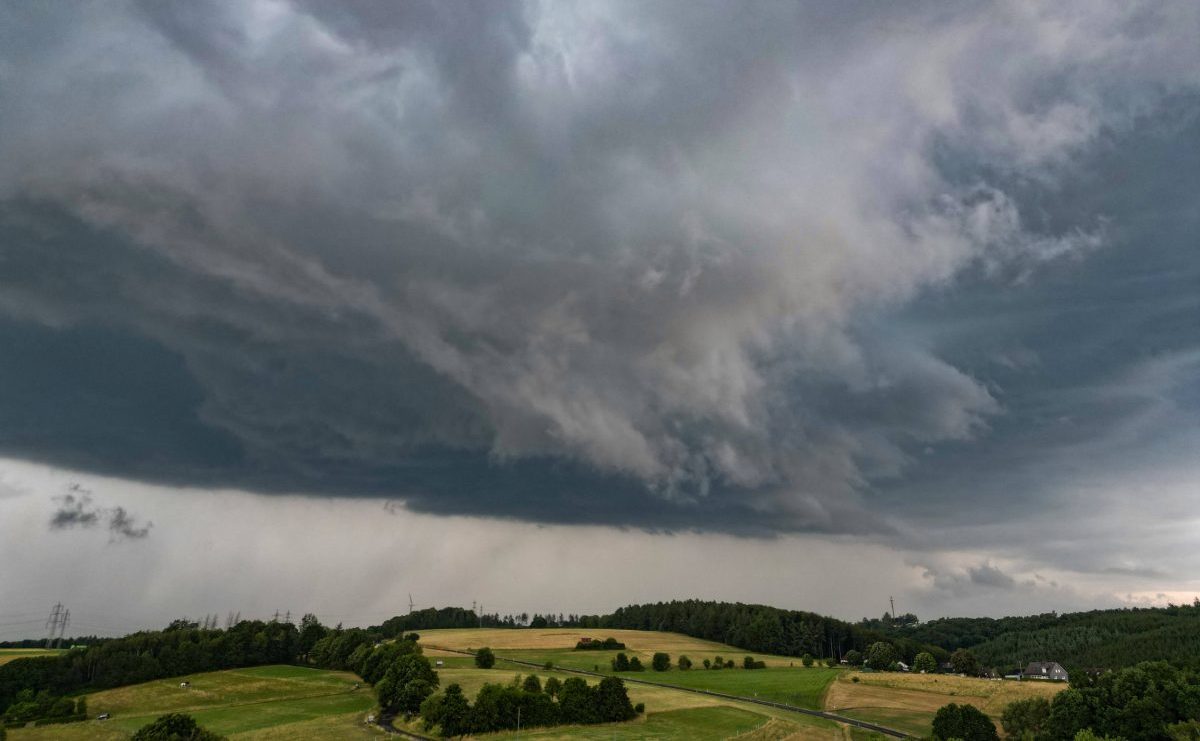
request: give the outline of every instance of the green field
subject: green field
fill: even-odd
[[[32,649],[21,648],[17,649],[0,649],[0,665],[21,658],[52,655],[65,652],[65,649]]]
[[[544,739],[722,739],[734,736],[751,741],[772,741],[785,738],[830,741],[868,741],[870,734],[826,720],[739,700],[710,696],[672,687],[712,691],[749,699],[769,700],[811,709],[824,709],[918,735],[927,735],[934,711],[951,701],[972,703],[995,718],[1010,701],[1032,695],[1050,696],[1060,688],[1041,683],[1012,683],[934,675],[853,672],[822,667],[803,668],[795,658],[749,654],[767,663],[766,669],[746,670],[739,667],[747,651],[675,634],[644,631],[595,631],[582,634],[597,638],[612,636],[627,644],[626,654],[639,656],[648,670],[624,674],[631,702],[645,704],[645,714],[627,723],[530,729],[519,735]],[[186,676],[88,694],[89,714],[112,713],[109,721],[10,730],[11,741],[38,741],[45,739],[120,741],[165,712],[187,712],[209,729],[235,740],[358,739],[386,736],[380,729],[365,726],[364,717],[375,707],[373,692],[352,674],[291,666],[266,666]],[[574,675],[564,669],[611,671],[609,661],[616,651],[577,651],[573,647],[581,631],[549,630],[422,630],[421,642],[431,661],[439,662],[440,687],[457,682],[471,699],[485,683],[507,683],[527,674],[564,679]],[[648,666],[655,651],[669,652],[673,663],[684,654],[696,663],[691,670],[652,671]],[[472,649],[489,645],[500,659],[492,669],[478,669],[472,657],[447,651]],[[701,660],[718,656],[738,663],[738,669],[703,670]],[[503,659],[533,662],[538,668],[513,664]],[[189,689],[179,688],[183,679],[192,682]],[[419,719],[408,727],[421,732]],[[494,734],[494,738],[507,738],[516,734]]]
[[[508,682],[518,675],[537,674],[543,681],[550,676],[569,677],[570,673],[522,666],[503,661],[510,659],[563,668],[611,673],[610,660],[618,651],[580,651],[573,648],[580,635],[602,638],[611,636],[627,644],[625,654],[639,657],[648,668],[654,651],[667,651],[674,661],[681,655],[688,655],[699,668],[703,659],[719,656],[740,663],[746,654],[766,662],[769,668],[749,671],[742,669],[648,671],[617,674],[623,678],[715,691],[751,698],[766,699],[819,709],[822,694],[839,670],[801,667],[795,658],[762,655],[677,634],[626,630],[615,631],[467,629],[421,631],[421,642],[430,658],[444,663],[438,668],[442,687],[458,682],[470,697],[486,682]],[[833,722],[748,703],[659,686],[629,682],[627,687],[632,703],[645,703],[646,715],[628,723],[585,727],[536,729],[521,734],[539,738],[607,738],[718,739],[736,736],[751,739],[807,738],[840,739],[847,734]],[[491,670],[476,669],[472,658],[433,648],[466,650],[489,645],[500,659]]]
[[[756,670],[739,669],[714,670],[694,669],[686,671],[623,673],[616,675],[695,689],[701,689],[789,704],[811,709],[821,709],[823,693],[840,670],[824,668],[771,668]]]
[[[111,720],[9,730],[11,741],[98,739],[102,741],[125,739],[142,726],[169,712],[187,712],[206,728],[234,739],[318,738],[341,739],[375,738],[382,733],[365,727],[364,716],[375,705],[370,687],[353,688],[358,679],[352,674],[289,666],[269,666],[207,673],[156,681],[88,694],[89,714],[111,713]],[[181,690],[179,683],[187,679],[192,686]]]

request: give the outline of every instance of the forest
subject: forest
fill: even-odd
[[[1180,667],[1200,668],[1200,599],[1190,605],[1175,605],[1159,608],[1128,608],[1061,614],[1050,613],[1026,617],[984,618],[943,618],[915,624],[905,621],[889,624],[888,615],[881,620],[863,622],[877,628],[890,639],[905,639],[933,644],[950,651],[968,647],[983,666],[1008,670],[1036,660],[1055,660],[1070,671],[1129,666],[1144,661],[1163,660]]]

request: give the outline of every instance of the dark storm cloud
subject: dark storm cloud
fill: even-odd
[[[57,506],[50,519],[50,528],[56,530],[79,528],[92,528],[104,522],[110,534],[110,541],[143,539],[148,535],[154,524],[139,525],[136,518],[130,515],[124,507],[118,506],[108,508],[95,505],[91,491],[74,484],[69,487],[68,493],[54,498]]]
[[[1069,416],[1092,402],[1052,352],[1063,336],[1095,337],[1096,322],[1042,335],[1009,306],[997,317],[987,302],[1025,291],[1157,232],[1126,220],[1120,204],[1096,210],[1097,184],[1063,200],[1084,162],[1112,160],[1105,148],[1143,137],[1161,110],[1195,111],[1197,10],[1186,3],[1132,11],[1117,3],[1044,8],[911,6],[903,12],[871,6],[674,4],[202,3],[15,6],[0,14],[0,334],[16,352],[0,357],[0,447],[5,454],[161,482],[401,498],[411,509],[536,520],[742,531],[892,532],[895,511],[934,517],[967,475],[993,470],[1014,481],[1006,456],[1033,447],[1034,413]],[[1110,417],[1086,423],[1081,442],[1118,427],[1133,413],[1114,399]],[[962,495],[963,513],[1000,508],[990,482]],[[988,328],[983,344],[939,331],[947,316]],[[1081,396],[1038,397],[1045,377]],[[1136,156],[1125,168],[1126,182],[1144,182],[1148,171]],[[1188,344],[1164,329],[1162,348],[1181,352]],[[1177,147],[1192,128],[1153,134]]]

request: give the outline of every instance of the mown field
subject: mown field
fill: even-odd
[[[1066,688],[1065,684],[1030,681],[1021,682],[992,680],[943,675],[925,675],[921,674],[842,672],[825,692],[824,709],[845,716],[874,722],[915,735],[929,735],[933,717],[937,710],[948,703],[971,704],[981,709],[997,722],[1004,708],[1011,702],[1033,696],[1049,697]]]
[[[953,702],[974,704],[996,720],[1010,702],[1030,696],[1054,696],[1064,685],[1030,682],[995,681],[944,675],[857,672],[821,667],[804,668],[796,658],[753,654],[725,645],[674,634],[626,630],[547,629],[543,630],[470,629],[421,631],[421,642],[431,658],[444,661],[443,686],[458,675],[469,694],[494,677],[511,678],[523,668],[500,660],[492,670],[475,670],[472,659],[432,648],[472,650],[488,645],[498,657],[611,674],[610,660],[618,651],[579,651],[572,648],[581,636],[597,639],[612,637],[626,644],[625,654],[639,657],[648,670],[619,674],[626,678],[773,701],[826,711],[891,727],[918,736],[928,736],[936,709]],[[863,738],[866,732],[759,706],[630,682],[628,686],[633,702],[646,702],[647,716],[610,736],[672,738],[677,730],[681,737],[722,738],[717,721],[711,733],[699,731],[705,722],[692,727],[691,720],[709,715],[726,718],[735,725],[757,722],[750,730],[770,736],[786,728],[788,736]],[[673,663],[683,654],[694,660],[693,669],[656,672],[649,668],[652,655],[659,650],[670,654]],[[597,729],[543,730],[539,738],[586,737],[602,733]],[[701,661],[718,656],[738,663],[738,669],[704,670]],[[746,654],[766,662],[768,668],[748,671],[739,667]],[[719,707],[750,714],[714,712]]]
[[[314,738],[340,740],[380,737],[383,732],[365,727],[364,716],[376,703],[369,687],[353,688],[359,680],[353,674],[289,666],[268,666],[191,675],[87,694],[90,716],[110,712],[111,720],[8,730],[11,741],[80,740],[116,741],[129,738],[136,730],[161,715],[172,712],[187,712],[204,726],[231,739],[260,741]],[[183,679],[191,682],[189,690],[178,687]]]
[[[0,666],[16,659],[36,656],[51,655],[64,652],[62,649],[0,649]]]
[[[444,662],[438,669],[442,686],[458,682],[470,697],[486,682],[508,682],[519,676],[537,674],[543,682],[552,675],[565,680],[571,673],[515,665],[501,660],[490,670],[477,669],[472,658],[437,650],[433,647],[470,651],[487,645],[500,657],[559,667],[612,672],[609,663],[617,651],[577,651],[572,648],[581,636],[600,638],[612,637],[626,644],[625,654],[638,657],[649,667],[652,655],[659,650],[671,654],[673,662],[681,654],[689,656],[699,668],[703,659],[719,656],[739,663],[746,654],[768,662],[770,669],[750,671],[740,669],[682,671],[627,673],[619,676],[761,698],[792,702],[813,708],[819,707],[820,694],[837,670],[788,668],[796,659],[753,654],[724,645],[673,634],[623,630],[593,632],[564,629],[530,630],[421,630],[421,643],[430,658]],[[646,704],[646,714],[628,723],[578,727],[565,727],[525,730],[520,736],[544,739],[568,738],[667,739],[721,739],[733,736],[750,739],[847,739],[851,735],[834,722],[746,703],[668,688],[631,682],[626,685],[632,702]]]

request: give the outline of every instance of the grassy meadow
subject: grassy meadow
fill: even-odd
[[[567,680],[570,668],[611,673],[610,661],[617,651],[574,651],[579,637],[613,638],[626,644],[625,654],[639,657],[648,670],[617,675],[627,678],[820,709],[888,726],[915,735],[928,735],[935,710],[950,702],[971,703],[997,719],[1007,703],[1029,696],[1053,696],[1064,684],[1002,682],[942,675],[855,672],[818,666],[805,669],[796,658],[753,654],[728,646],[675,634],[627,630],[585,631],[570,629],[419,630],[425,655],[438,662],[441,688],[456,682],[471,699],[485,683],[507,683],[530,674]],[[351,673],[279,665],[214,672],[156,681],[88,694],[89,714],[111,713],[112,720],[10,730],[11,741],[76,740],[120,741],[162,714],[185,711],[211,730],[235,740],[342,739],[378,738],[387,735],[364,724],[364,717],[375,705],[373,692]],[[875,737],[862,730],[793,712],[666,687],[629,682],[627,687],[632,703],[645,703],[646,713],[627,723],[522,730],[521,736],[540,739],[721,739],[735,736],[752,741],[803,739],[830,741],[867,741]],[[499,660],[492,669],[478,669],[471,658],[442,649],[473,650],[485,646],[492,648]],[[657,650],[671,654],[673,668],[663,673],[650,670],[651,658]],[[738,663],[735,669],[705,670],[701,662],[718,656]],[[740,663],[747,654],[767,663],[766,669],[743,670]],[[684,672],[673,666],[681,654],[693,660],[693,669]],[[505,662],[506,658],[555,667],[534,669]],[[183,680],[192,682],[189,690],[178,687]],[[491,737],[508,738],[516,734],[502,733]],[[21,650],[23,655],[35,655],[37,650]],[[422,731],[418,720],[409,730]]]
[[[611,672],[610,660],[618,651],[578,651],[573,649],[580,637],[604,638],[611,637],[626,644],[625,654],[639,657],[648,668],[655,651],[669,652],[673,661],[685,654],[699,667],[688,671],[622,673],[623,677],[790,702],[813,708],[819,707],[819,697],[837,670],[801,668],[797,659],[754,654],[724,645],[675,634],[626,630],[584,631],[571,629],[519,630],[503,629],[419,631],[423,648],[428,658],[444,662],[438,669],[442,687],[458,682],[470,697],[485,683],[508,682],[520,675],[537,674],[543,682],[552,675],[562,680],[574,675],[559,671],[518,666],[501,660],[490,670],[477,669],[472,658],[436,649],[474,650],[488,645],[500,659],[513,659],[557,667]],[[646,714],[627,723],[525,730],[521,735],[541,739],[571,738],[638,739],[720,739],[735,736],[748,739],[843,739],[846,735],[837,723],[747,703],[674,689],[630,682],[626,685],[632,703],[645,703]],[[703,670],[702,659],[720,657],[740,663],[746,654],[767,662],[770,668],[762,670]],[[499,739],[512,734],[496,734]]]
[[[933,716],[939,708],[949,703],[970,704],[976,706],[997,721],[1004,708],[1011,702],[1033,696],[1049,697],[1066,688],[1065,684],[1030,681],[1024,682],[993,680],[944,675],[924,675],[920,674],[843,672],[829,687],[824,697],[824,709],[845,716],[874,722],[916,735],[930,734]]]
[[[64,649],[33,649],[22,648],[14,649],[4,648],[0,650],[0,666],[16,659],[30,657],[52,655],[65,652]]]
[[[108,712],[113,717],[107,721],[90,720],[79,723],[8,730],[10,741],[95,739],[105,741],[129,738],[138,728],[169,712],[185,712],[214,732],[237,740],[315,738],[340,740],[374,738],[383,732],[366,727],[362,720],[375,703],[370,687],[353,688],[358,679],[353,674],[289,666],[269,666],[214,672],[156,681],[87,694],[90,716]],[[192,682],[189,690],[178,687],[183,680]]]

